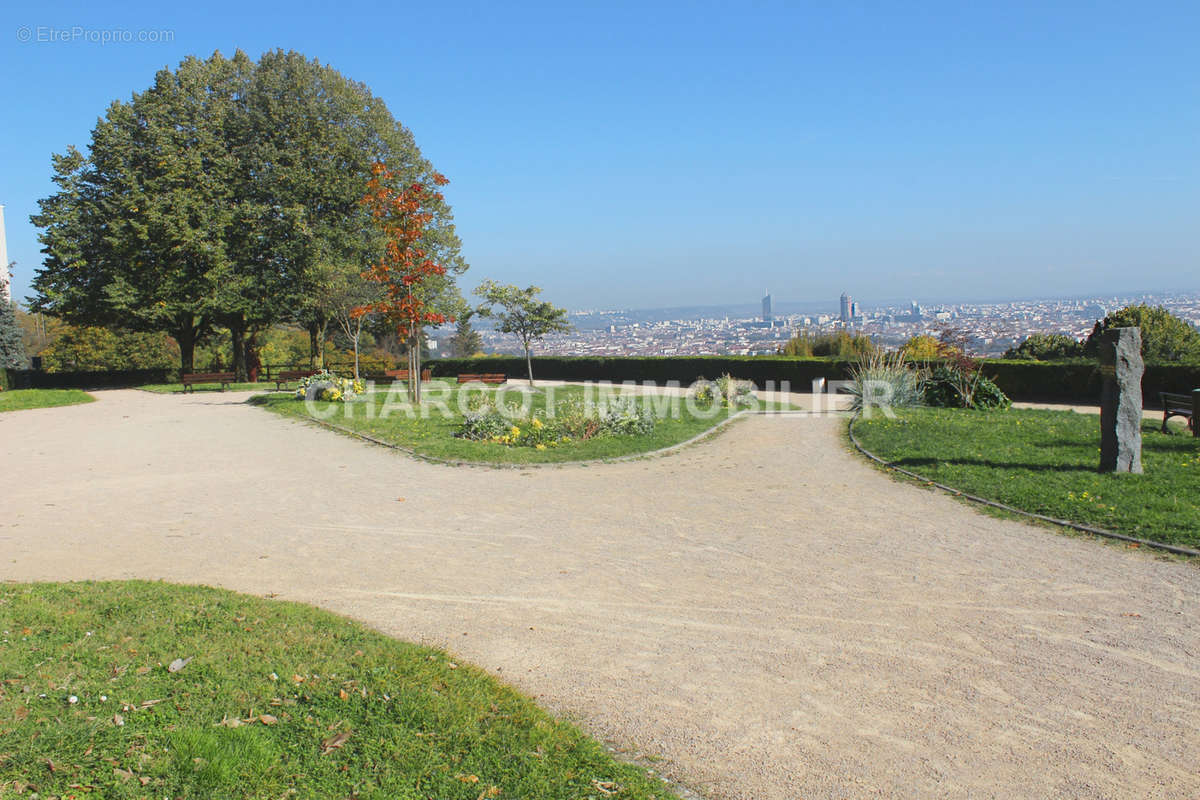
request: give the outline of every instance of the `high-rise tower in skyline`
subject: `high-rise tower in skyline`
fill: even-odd
[[[840,320],[843,325],[849,324],[852,316],[852,298],[846,293],[842,293],[840,300]]]
[[[762,299],[762,321],[765,323],[769,323],[773,322],[772,305],[772,299],[769,290],[764,289],[764,295]]]

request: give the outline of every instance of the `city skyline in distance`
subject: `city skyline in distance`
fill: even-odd
[[[844,292],[862,310],[905,307],[914,302],[922,306],[996,305],[1000,304],[1093,301],[1103,299],[1114,300],[1143,298],[1200,297],[1200,289],[1139,288],[1113,292],[1083,292],[1052,295],[1021,294],[993,297],[968,297],[911,295],[875,298],[869,297],[862,298],[851,292]],[[608,313],[643,314],[653,313],[666,315],[677,311],[680,318],[701,318],[707,314],[714,318],[728,316],[747,319],[762,316],[762,299],[757,300],[749,299],[743,302],[666,305],[567,307],[572,315]],[[839,316],[840,294],[811,300],[783,299],[775,292],[770,292],[772,313],[776,318],[799,314],[828,314]]]

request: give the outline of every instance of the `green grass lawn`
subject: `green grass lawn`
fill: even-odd
[[[265,383],[261,382],[248,382],[228,384],[225,391],[263,391],[274,390],[274,381]],[[180,393],[184,391],[183,383],[169,383],[167,384],[148,384],[137,387],[143,390],[161,394]],[[197,384],[188,388],[188,392],[219,392],[223,389],[220,384],[214,383],[212,384]]]
[[[459,387],[447,382],[444,395],[451,413],[449,417],[434,413],[425,418],[407,415],[401,410],[392,411],[386,419],[382,418],[383,409],[389,402],[386,392],[371,393],[361,402],[338,404],[316,403],[317,412],[333,410],[328,422],[411,450],[420,455],[443,459],[509,464],[546,463],[611,458],[649,452],[680,443],[705,432],[732,413],[723,409],[708,417],[688,413],[681,397],[679,418],[660,418],[652,433],[639,436],[598,437],[582,441],[575,441],[543,450],[455,438],[462,422],[458,401]],[[298,418],[310,418],[306,404],[289,394],[277,393],[253,398],[253,402],[282,415]],[[555,402],[583,397],[584,389],[578,386],[553,388]],[[546,404],[546,393],[532,394],[531,410],[544,411]],[[519,403],[519,393],[508,391],[508,402]],[[425,402],[430,408],[434,393],[426,389]],[[400,392],[392,397],[403,399]]]
[[[394,640],[332,614],[303,605],[266,600],[208,588],[141,582],[0,585],[0,797],[121,798],[361,798],[365,800],[519,798],[673,798],[663,785],[640,768],[615,761],[602,746],[474,667],[453,661],[446,653]],[[192,659],[172,673],[176,659]]]
[[[0,412],[19,410],[65,406],[92,402],[96,399],[82,390],[72,389],[30,389],[26,390],[16,390],[0,391]]]
[[[896,420],[881,417],[855,422],[854,433],[866,449],[901,467],[963,491],[1026,510],[1139,537],[1200,549],[1200,441],[1182,433],[1162,434],[1156,421],[1143,423],[1143,475],[1097,473],[1099,454],[1099,416],[1065,411],[1013,409],[1001,412],[936,409],[898,410]]]

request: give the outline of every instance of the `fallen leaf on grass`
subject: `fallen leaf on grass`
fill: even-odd
[[[176,673],[180,671],[190,663],[194,656],[186,658],[177,658],[170,663],[168,667],[168,673]]]
[[[113,772],[114,776],[118,777],[125,781],[131,779],[135,776],[131,771],[119,768],[114,768]]]
[[[619,785],[614,782],[608,781],[600,781],[593,778],[592,783],[593,787],[603,794],[607,795],[614,794],[620,791]]]
[[[151,667],[147,666],[143,666],[136,669],[136,675],[143,675],[148,673],[151,671]]]
[[[498,787],[493,785],[482,791],[476,800],[487,800],[487,798],[494,798],[500,795],[501,791]]]
[[[340,699],[344,701],[348,699],[349,695],[344,689],[339,690],[339,695]]]
[[[457,780],[462,782],[471,784],[478,783],[479,779],[477,775],[472,774],[466,775],[460,774],[455,776]]]
[[[141,708],[148,708],[158,704],[164,702],[165,698],[161,698],[159,699],[149,700],[143,701],[140,705]]]
[[[118,713],[113,715],[112,721],[114,725],[119,726],[123,726],[125,723],[124,719],[122,715]]]
[[[342,748],[351,736],[351,732],[347,731],[337,734],[322,741],[322,746],[321,755],[331,753],[333,750]]]
[[[243,723],[240,719],[236,717],[232,718],[225,716],[220,723],[215,723],[214,726],[222,726],[232,728],[240,727]]]
[[[258,716],[257,720],[265,725],[274,725],[278,723],[278,718],[272,715],[268,714],[263,714]]]

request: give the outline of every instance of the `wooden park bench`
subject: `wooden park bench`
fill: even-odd
[[[457,377],[457,383],[481,382],[487,384],[501,384],[506,383],[507,379],[506,374],[459,374]]]
[[[279,372],[274,379],[276,390],[280,390],[287,384],[294,380],[299,380],[316,374],[318,370],[310,369],[304,370],[287,370]]]
[[[409,369],[395,369],[393,370],[386,370],[384,374],[394,381],[407,381],[409,378]],[[421,371],[420,378],[422,382],[427,382],[431,381],[431,370],[427,368]]]
[[[1200,402],[1200,390],[1196,390],[1190,395],[1164,392],[1160,393],[1164,413],[1162,427],[1162,432],[1167,433],[1167,421],[1174,416],[1186,418],[1189,429],[1193,430],[1193,435],[1200,436],[1200,431],[1196,427],[1195,413]]]
[[[393,369],[378,373],[363,374],[363,379],[377,383],[389,383],[401,381],[408,381],[409,377],[409,370],[405,369]],[[421,373],[421,382],[429,382],[432,378],[430,369],[423,369]]]
[[[193,392],[195,384],[203,384],[220,383],[222,393],[227,386],[235,382],[236,375],[232,372],[216,372],[212,373],[191,373],[181,375],[181,382],[183,385],[185,394],[191,387]]]

